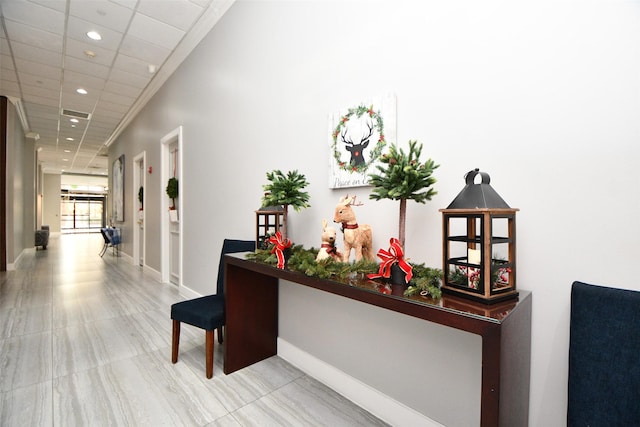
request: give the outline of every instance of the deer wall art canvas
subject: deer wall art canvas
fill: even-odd
[[[330,116],[329,123],[330,128],[329,145],[329,188],[343,188],[364,186],[368,185],[368,174],[375,170],[375,164],[386,149],[388,144],[396,141],[396,100],[395,95],[386,95],[361,102],[351,107],[342,109]]]

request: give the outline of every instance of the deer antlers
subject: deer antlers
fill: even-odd
[[[363,206],[363,203],[361,202],[356,203],[356,198],[357,196],[355,195],[351,197],[347,194],[347,195],[340,198],[339,203],[340,203],[346,206]]]
[[[366,124],[368,128],[368,134],[365,136],[363,135],[359,144],[358,145],[368,144],[368,139],[372,136],[374,127],[372,121],[367,121]],[[355,145],[350,136],[347,140],[347,128],[345,127],[340,135],[343,142],[346,146],[352,147]]]

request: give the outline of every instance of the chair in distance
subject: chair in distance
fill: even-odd
[[[209,295],[176,303],[171,306],[171,318],[173,322],[172,337],[172,363],[177,363],[178,359],[181,322],[183,322],[205,330],[205,344],[206,376],[209,380],[213,375],[213,345],[214,332],[217,328],[219,344],[223,342],[223,327],[225,323],[224,280],[224,255],[229,253],[250,252],[255,251],[255,241],[224,239],[219,264],[217,280],[217,294]]]
[[[106,253],[107,249],[111,246],[118,255],[119,251],[120,238],[119,229],[113,228],[104,228],[103,226],[100,230],[104,240],[104,244],[102,249],[99,255],[102,257]]]

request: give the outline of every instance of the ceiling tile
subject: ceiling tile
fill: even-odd
[[[37,102],[43,105],[47,106],[51,106],[58,107],[59,103],[60,94],[59,90],[52,90],[40,87],[30,86],[24,86],[23,89],[24,101],[36,103]]]
[[[59,11],[30,2],[23,0],[12,0],[3,2],[2,7],[2,12],[5,19],[22,23],[39,29],[45,31],[59,35],[64,34],[65,14]]]
[[[130,35],[125,35],[122,45],[119,52],[131,57],[135,57],[150,64],[158,66],[162,65],[171,52],[171,50],[153,44],[132,36]]]
[[[66,12],[66,0],[28,0],[30,1],[52,9],[54,9],[61,12]]]
[[[172,26],[166,24],[145,15],[137,13],[134,17],[128,32],[129,35],[162,47],[173,50],[184,36],[185,32]]]
[[[83,41],[67,38],[66,47],[66,54],[75,58],[90,61],[102,65],[110,67],[116,54],[116,50],[107,49],[100,46]],[[89,59],[85,53],[87,50],[95,52],[95,57]]]
[[[59,67],[55,67],[37,63],[23,59],[17,58],[16,61],[16,65],[18,72],[31,74],[57,80],[61,80],[61,70]]]
[[[118,54],[114,62],[113,66],[114,70],[121,70],[131,74],[132,75],[141,76],[149,79],[155,75],[148,72],[149,61],[143,61],[137,58],[127,55],[122,54]],[[155,63],[152,65],[160,65]]]
[[[98,114],[103,110],[110,111],[118,113],[122,116],[128,111],[129,108],[130,107],[101,100],[96,107],[95,113]]]
[[[76,17],[71,16],[68,18],[67,31],[67,36],[76,40],[83,41],[90,44],[90,45],[106,49],[117,50],[123,36],[123,33],[104,27],[98,24],[86,21]],[[85,35],[90,31],[98,31],[102,37],[102,40],[97,41],[90,39]]]
[[[64,91],[68,89],[75,91],[78,87],[82,87],[86,89],[91,92],[97,92],[101,91],[104,86],[104,79],[99,77],[93,76],[88,74],[80,73],[70,70],[66,70],[64,75],[65,81],[63,88]]]
[[[143,88],[137,88],[127,85],[122,84],[112,81],[108,81],[104,89],[104,93],[109,93],[118,94],[125,93],[130,96],[137,98]]]
[[[102,79],[106,79],[109,75],[109,67],[89,60],[84,60],[69,56],[65,56],[65,67],[67,70],[97,77]]]
[[[48,50],[52,52],[61,53],[63,48],[63,37],[60,35],[45,31],[32,26],[30,26],[13,21],[5,20],[5,28],[11,40]]]
[[[61,67],[62,61],[62,56],[60,52],[55,52],[45,49],[15,41],[12,41],[11,46],[14,57],[57,67]]]
[[[203,12],[203,8],[187,0],[140,0],[137,11],[156,20],[181,30],[184,31],[188,30]]]
[[[131,9],[135,9],[137,4],[138,0],[109,0],[112,2],[128,8]]]
[[[109,78],[110,82],[121,84],[125,84],[128,86],[133,87],[140,90],[144,88],[149,82],[154,75],[151,74],[147,77],[136,75],[120,70],[113,69]]]
[[[133,10],[119,5],[112,2],[101,2],[81,0],[70,0],[70,10],[69,15],[77,17],[89,22],[95,23],[105,28],[109,28],[119,32],[124,33],[128,25],[133,14]]]
[[[192,3],[194,3],[203,8],[208,7],[212,0],[191,0]]]
[[[49,79],[42,76],[37,76],[25,73],[21,73],[20,78],[20,85],[33,86],[37,88],[44,88],[50,90],[60,90],[60,80],[54,79]]]
[[[132,105],[136,98],[123,95],[124,94],[117,94],[105,91],[102,95],[101,100],[117,104],[126,105]]]

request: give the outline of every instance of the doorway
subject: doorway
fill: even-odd
[[[133,163],[133,192],[136,201],[133,204],[133,213],[132,218],[134,218],[133,232],[133,255],[132,260],[134,265],[144,266],[145,260],[145,221],[144,201],[145,203],[144,191],[146,187],[146,177],[145,173],[146,163],[146,154],[143,152],[134,157]]]
[[[182,148],[183,144],[182,131],[182,125],[161,139],[161,161],[162,165],[161,182],[161,209],[163,213],[161,219],[161,227],[162,239],[161,250],[162,264],[161,273],[163,282],[182,286],[182,253],[183,245],[182,241],[183,231],[183,207],[181,194],[183,185],[182,174]],[[166,192],[166,188],[170,178],[175,178],[178,182],[178,196],[173,200],[169,198]]]

